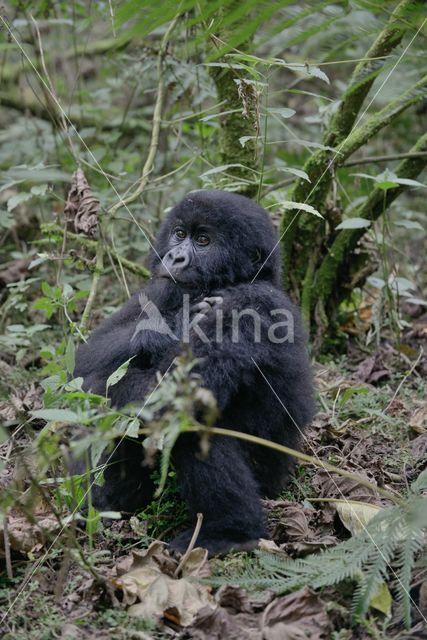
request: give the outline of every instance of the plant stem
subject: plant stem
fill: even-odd
[[[121,256],[108,245],[107,251],[114,263],[120,266],[121,265],[128,271],[137,275],[145,279],[149,278],[150,274],[149,270],[142,266]],[[96,253],[98,246],[98,242],[82,235],[67,231],[67,238],[90,250],[94,253]],[[64,229],[59,225],[53,223],[43,224],[42,229],[44,233],[58,233],[64,236]],[[48,238],[37,241],[41,244],[46,244],[52,241]]]
[[[152,133],[147,157],[143,167],[141,175],[136,188],[132,193],[123,197],[109,209],[108,214],[111,216],[120,208],[127,205],[137,199],[143,192],[148,182],[150,174],[153,168],[158,146],[165,92],[164,79],[164,62],[171,33],[174,29],[178,21],[180,15],[178,12],[166,31],[162,39],[159,50],[157,64],[157,96],[154,109],[152,121]]]
[[[98,286],[103,270],[104,247],[102,238],[100,237],[97,242],[96,260],[95,269],[92,279],[91,287],[84,311],[80,323],[80,331],[84,334],[87,329],[94,303]]]

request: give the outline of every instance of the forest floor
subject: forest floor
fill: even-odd
[[[3,549],[0,543],[0,636],[6,640],[74,639],[165,638],[254,639],[361,639],[426,638],[421,611],[427,611],[427,580],[425,570],[415,575],[412,597],[412,630],[405,632],[387,587],[373,599],[366,619],[352,626],[351,605],[354,584],[349,580],[316,592],[307,586],[280,596],[267,589],[254,594],[238,586],[240,573],[253,566],[254,553],[231,553],[226,558],[207,560],[205,551],[195,549],[183,563],[169,556],[166,542],[182,525],[186,513],[172,489],[140,515],[91,532],[79,530],[77,522],[60,529],[56,516],[42,497],[32,504],[32,519],[16,503],[2,524]],[[394,337],[384,334],[376,347],[362,348],[350,340],[346,355],[316,363],[315,370],[319,411],[307,434],[305,452],[312,456],[369,480],[372,484],[403,495],[427,463],[427,408],[425,388],[426,359],[421,352],[427,341],[427,313],[414,319],[398,347]],[[361,518],[368,522],[371,515],[388,504],[377,492],[349,478],[314,467],[308,463],[298,463],[289,486],[278,499],[265,501],[272,539],[261,541],[261,548],[287,558],[303,558],[334,546],[358,532]],[[7,487],[14,480],[22,489],[22,501],[28,491],[20,461],[11,457],[11,442],[28,453],[26,464],[31,465],[31,435],[23,428],[0,448],[0,458],[8,462],[0,473],[0,486]],[[40,391],[36,385],[16,387],[9,402],[0,405],[1,416],[13,423],[13,416],[36,406]],[[68,547],[69,535],[80,542],[81,556]],[[341,506],[358,501],[358,518]],[[165,592],[169,603],[165,609]]]

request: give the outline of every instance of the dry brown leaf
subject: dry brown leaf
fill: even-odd
[[[412,430],[419,434],[427,433],[427,401],[422,406],[415,411],[409,422],[409,426],[410,426]]]
[[[191,637],[195,640],[261,640],[261,633],[259,629],[258,616],[250,616],[247,614],[231,615],[226,609],[220,608],[213,610],[209,607],[204,607],[197,614],[194,624],[191,628]]]
[[[77,233],[82,233],[89,236],[96,235],[98,224],[98,216],[100,209],[100,202],[94,195],[81,168],[78,168],[72,177],[72,181],[64,211],[64,215],[67,223],[72,226]]]
[[[427,456],[427,432],[418,436],[411,442],[410,447],[413,455],[416,461],[420,460],[424,460]]]
[[[319,497],[343,499],[343,498],[356,499],[358,501],[370,503],[378,503],[379,499],[375,489],[375,483],[372,479],[372,489],[363,485],[352,479],[343,477],[333,473],[328,472],[320,469],[312,479],[312,486],[317,490]],[[358,470],[358,474],[364,479],[368,479],[364,472]]]
[[[40,548],[48,541],[49,535],[59,529],[59,524],[56,518],[50,513],[33,514],[36,520],[36,524],[31,524],[28,520],[26,516],[21,513],[10,513],[7,519],[7,529],[10,547],[15,551],[27,554]],[[0,523],[0,553],[4,548],[4,519]]]
[[[235,613],[248,613],[252,612],[252,606],[247,592],[239,586],[231,585],[226,584],[220,587],[215,596],[215,598],[219,605]]]
[[[274,600],[265,610],[262,621],[263,640],[318,640],[329,637],[330,621],[326,612],[325,604],[316,593],[305,586],[302,590]]]
[[[206,575],[207,551],[199,548],[193,549],[182,568],[182,578],[176,579],[169,575],[178,564],[165,553],[166,544],[155,540],[146,551],[134,551],[131,556],[121,560],[117,567],[118,577],[113,580],[113,584],[123,592],[123,602],[127,605],[131,605],[128,612],[132,615],[139,616],[149,619],[158,619],[163,617],[181,626],[191,626],[197,612],[202,608],[208,605],[212,608],[217,607],[208,585],[202,584],[193,579],[196,576]]]
[[[355,377],[359,380],[372,384],[373,384],[389,376],[390,372],[386,366],[382,363],[382,356],[379,352],[372,356],[368,357],[359,364],[355,372]]]

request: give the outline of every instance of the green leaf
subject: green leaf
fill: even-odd
[[[50,297],[53,295],[51,286],[45,281],[44,280],[41,284],[41,289],[45,296]]]
[[[424,184],[418,181],[412,179],[402,178],[397,178],[396,182],[401,185],[417,187],[427,188],[427,185]]]
[[[389,284],[390,288],[401,294],[405,292],[416,290],[416,286],[413,282],[406,278],[397,276],[393,278]]]
[[[373,276],[369,276],[367,280],[368,283],[372,286],[378,289],[383,289],[386,284],[386,282],[381,278],[380,278]]]
[[[66,409],[43,409],[30,412],[33,417],[40,418],[48,422],[52,421],[65,422],[78,423],[80,422],[79,417],[76,413],[70,410]]]
[[[323,218],[323,216],[312,206],[305,203],[301,203],[289,201],[282,201],[278,203],[278,204],[286,209],[293,209],[302,210],[312,214],[318,217]]]
[[[239,138],[239,142],[243,148],[245,147],[246,143],[250,140],[256,140],[256,136],[241,136],[243,137]]]
[[[392,601],[392,597],[386,583],[382,582],[378,588],[377,592],[373,596],[370,601],[370,607],[376,609],[388,617],[391,613]]]
[[[416,297],[411,297],[413,296],[405,298],[405,302],[409,302],[409,303],[421,306],[423,306],[427,307],[427,301]]]
[[[86,521],[86,533],[90,536],[94,535],[95,533],[99,531],[102,525],[101,517],[97,510],[91,505],[89,505],[88,510]]]
[[[23,193],[23,192],[15,195],[8,199],[7,203],[7,207],[9,212],[13,211],[17,206],[27,201],[32,198],[32,194],[28,193]]]
[[[68,340],[65,352],[64,359],[65,364],[67,372],[71,375],[73,374],[75,366],[75,346],[73,341],[71,337]]]
[[[230,164],[218,166],[211,169],[201,174],[200,177],[203,178],[210,175],[223,172],[229,169],[234,167],[245,168],[241,163],[232,163],[234,164]]]
[[[108,389],[118,383],[125,375],[128,369],[130,361],[135,357],[133,356],[123,363],[108,377],[106,384],[106,392],[108,395]]]
[[[307,64],[299,63],[287,63],[282,60],[283,64],[280,66],[284,66],[289,69],[296,72],[304,73],[310,76],[320,79],[328,84],[330,84],[329,78],[322,70],[315,66]]]
[[[370,220],[358,217],[350,218],[343,221],[338,225],[334,228],[337,230],[347,229],[347,230],[351,229],[355,229],[366,228],[370,226],[371,222]]]
[[[32,194],[42,196],[46,194],[48,187],[48,186],[45,182],[45,184],[36,185],[30,188],[32,189],[30,190]]]
[[[292,117],[297,112],[293,109],[289,108],[269,108],[267,113],[275,114],[287,119],[288,118]]]
[[[302,179],[307,180],[305,181],[311,182],[311,181],[308,175],[305,171],[291,167],[278,167],[278,170],[281,171],[295,175]]]
[[[343,407],[353,395],[360,394],[364,394],[368,393],[368,389],[365,387],[360,387],[358,388],[354,387],[350,387],[346,389],[345,389],[343,393],[341,394],[339,402],[341,408],[342,407]]]
[[[423,227],[419,222],[410,220],[399,220],[401,221],[396,221],[394,224],[401,227],[408,229],[415,229],[419,230],[424,231]]]
[[[140,423],[138,419],[134,417],[128,424],[126,431],[126,436],[134,438],[137,438],[139,434]]]
[[[13,216],[11,216],[9,212],[3,209],[0,209],[0,227],[6,228],[7,229],[11,229],[14,225],[15,224]]]

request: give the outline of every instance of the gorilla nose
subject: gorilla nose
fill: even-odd
[[[184,269],[188,266],[190,261],[188,253],[184,252],[171,250],[167,253],[163,259],[164,264],[168,269],[172,269],[176,271],[180,271]]]

